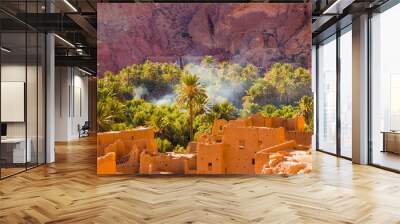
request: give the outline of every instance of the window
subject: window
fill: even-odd
[[[245,140],[239,140],[239,149],[244,149],[245,147]]]
[[[336,108],[336,75],[337,77],[336,68],[336,36],[334,35],[319,45],[318,52],[318,99],[318,149],[324,151],[332,153],[336,153]]]
[[[352,158],[352,33],[351,26],[349,26],[341,31],[340,42],[340,152],[341,156]]]
[[[371,123],[370,128],[372,145],[370,157],[373,164],[397,170],[400,170],[400,141],[395,141],[396,147],[389,147],[388,139],[400,139],[400,133],[396,132],[400,130],[400,102],[399,98],[400,94],[400,69],[398,55],[400,51],[400,33],[397,27],[400,20],[400,3],[381,13],[374,14],[371,20],[371,78],[370,117]],[[391,133],[393,131],[396,133]]]

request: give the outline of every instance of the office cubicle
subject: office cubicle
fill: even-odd
[[[0,110],[1,112],[0,117],[2,133],[0,148],[0,179],[5,178],[45,163],[45,55],[45,35],[39,31],[18,20],[25,12],[32,13],[37,13],[42,10],[43,1],[26,2],[22,1],[15,4],[5,1],[0,4],[1,9],[0,14],[0,43],[1,47],[0,66],[0,96]],[[14,13],[9,13],[3,9],[15,9]]]

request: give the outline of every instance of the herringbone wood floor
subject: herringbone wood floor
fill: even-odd
[[[226,177],[143,177],[125,176],[101,177],[96,176],[96,153],[94,140],[86,140],[57,146],[57,163],[40,167],[10,178],[0,181],[0,223],[179,223],[374,223],[400,223],[400,175],[371,167],[352,165],[349,161],[340,159],[321,153],[314,153],[314,171],[310,174],[290,177],[268,176],[254,177],[248,176]]]

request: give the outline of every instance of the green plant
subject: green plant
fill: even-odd
[[[176,153],[186,153],[186,148],[182,147],[184,146],[178,145],[172,150]]]
[[[207,99],[206,91],[204,87],[200,84],[199,79],[196,75],[191,74],[187,73],[181,77],[181,83],[177,86],[176,91],[178,97],[176,101],[179,106],[188,108],[189,114],[189,132],[190,140],[193,141],[193,121],[195,112],[201,110],[206,103]]]
[[[170,142],[166,139],[164,139],[156,138],[157,148],[158,148],[158,152],[163,153],[170,151],[172,151],[173,147],[171,143],[172,142]]]

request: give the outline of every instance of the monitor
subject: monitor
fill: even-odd
[[[1,123],[1,136],[7,136],[7,124],[5,123]]]

